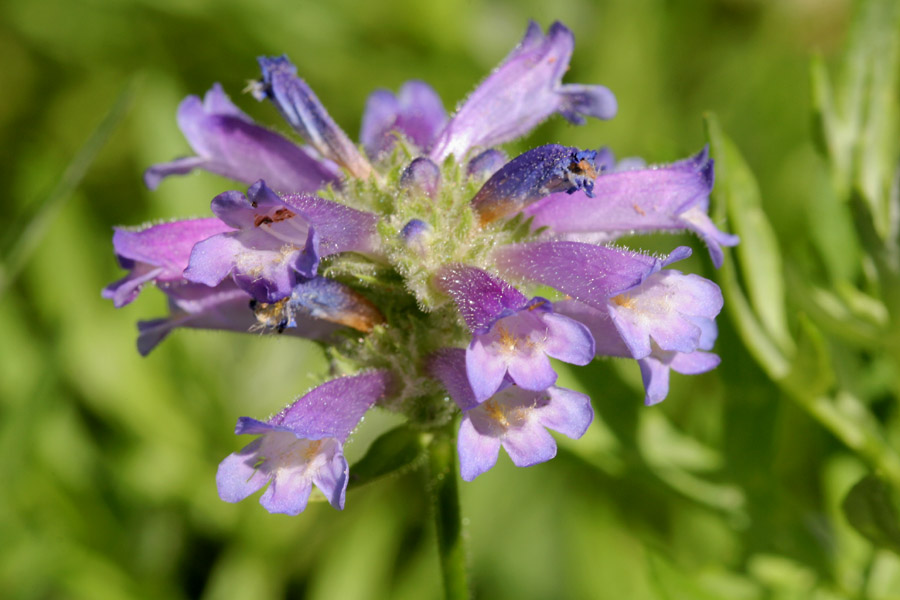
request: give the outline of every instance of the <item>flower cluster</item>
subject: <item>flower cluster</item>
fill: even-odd
[[[670,370],[688,374],[707,372],[720,361],[711,350],[722,300],[719,288],[707,279],[668,268],[691,253],[685,246],[658,257],[611,244],[626,233],[690,230],[704,241],[716,266],[735,238],[716,229],[707,214],[714,167],[705,150],[681,162],[649,168],[634,160],[615,162],[611,152],[545,144],[509,160],[497,146],[521,136],[556,112],[574,124],[613,117],[618,105],[606,87],[561,83],[573,50],[573,33],[557,22],[545,32],[531,22],[521,42],[449,118],[438,95],[425,83],[411,80],[396,93],[380,89],[368,97],[358,146],[338,127],[286,57],[259,59],[262,75],[250,88],[255,98],[271,102],[308,145],[302,145],[251,120],[215,84],[202,100],[191,95],[178,107],[178,123],[195,155],[150,167],[144,180],[153,189],[166,177],[201,169],[248,184],[247,192],[227,191],[212,199],[212,217],[168,222],[138,229],[118,228],[112,240],[120,264],[129,273],[103,291],[119,307],[130,303],[147,283],[154,283],[169,299],[171,315],[139,324],[138,350],[145,355],[175,328],[186,327],[296,335],[317,340],[328,346],[336,375],[265,422],[241,417],[235,433],[262,436],[220,463],[217,479],[221,499],[235,503],[269,484],[260,501],[268,511],[296,514],[304,510],[314,483],[334,507],[342,508],[349,474],[341,447],[368,410],[375,406],[404,414],[422,432],[449,426],[459,418],[457,445],[462,479],[471,480],[495,465],[501,446],[519,467],[552,459],[557,447],[548,429],[578,439],[594,418],[589,397],[558,386],[551,358],[581,366],[600,356],[625,357],[639,362],[649,405],[666,398]]]

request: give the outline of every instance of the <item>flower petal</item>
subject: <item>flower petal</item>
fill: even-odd
[[[531,466],[548,461],[556,456],[557,448],[555,440],[537,420],[533,419],[520,428],[511,428],[502,439],[502,445],[509,455],[512,461],[516,466],[523,467]]]
[[[541,425],[574,439],[582,437],[594,418],[594,413],[590,397],[584,394],[571,390],[554,386],[547,390],[550,400],[547,404],[537,409],[539,414],[538,419]]]
[[[574,44],[574,38],[570,30],[558,22],[551,25],[545,37],[535,23],[531,22],[522,41],[503,62],[466,100],[440,133],[431,152],[431,158],[440,163],[452,153],[461,161],[472,148],[494,146],[524,135],[554,113],[561,112],[572,121],[581,121],[581,114],[606,118],[614,116],[616,108],[612,93],[600,86],[563,86],[560,81],[568,67]]]
[[[169,222],[138,229],[115,228],[113,244],[118,261],[123,268],[131,269],[131,273],[103,289],[102,296],[113,300],[117,308],[132,302],[144,284],[150,281],[169,282],[183,280],[182,273],[187,265],[194,244],[223,232],[231,231],[230,227],[215,218],[204,218]]]
[[[463,264],[452,264],[441,268],[434,280],[435,286],[453,299],[466,323],[473,332],[486,331],[496,319],[514,312],[525,306],[527,298],[508,283],[480,269]]]
[[[518,156],[494,173],[473,198],[471,204],[483,224],[517,213],[529,204],[554,192],[572,193],[580,189],[590,196],[597,170],[594,160],[597,152],[551,144],[537,147]]]
[[[664,259],[617,248],[563,241],[551,241],[520,244],[498,248],[493,254],[497,267],[511,275],[551,286],[585,303],[598,308],[605,308],[607,299],[638,285],[653,273],[670,263],[690,256],[690,248],[680,246]]]
[[[216,479],[219,496],[224,501],[232,503],[238,502],[246,498],[267,484],[272,475],[258,468],[258,451],[262,443],[262,439],[258,439],[245,446],[240,452],[233,453],[224,459],[220,464],[217,471]]]
[[[286,56],[269,58],[263,56],[258,59],[262,72],[262,78],[253,91],[258,100],[268,98],[293,128],[297,131],[323,156],[345,167],[357,178],[366,179],[371,172],[371,167],[366,159],[362,156],[348,137],[335,123],[306,83],[296,75],[296,68]]]
[[[446,121],[446,113],[440,98],[430,86],[422,81],[413,80],[405,83],[400,89],[396,97],[387,90],[377,90],[369,96],[363,116],[360,139],[370,157],[374,158],[394,145],[391,130],[401,133],[422,150],[427,152],[436,135]]]
[[[155,189],[161,179],[169,175],[186,173],[198,168],[249,184],[261,178],[266,179],[275,189],[294,192],[310,192],[320,188],[324,184],[337,181],[338,176],[330,167],[279,134],[259,126],[233,105],[219,84],[215,84],[202,102],[197,96],[188,96],[179,107],[177,117],[179,126],[197,156],[152,166],[145,174],[145,182],[150,189]]]
[[[468,415],[465,414],[460,425],[457,441],[457,446],[460,466],[461,478],[465,481],[472,481],[479,475],[491,469],[497,462],[501,445],[499,437],[483,434],[476,429]]]
[[[431,356],[428,362],[428,371],[436,378],[442,382],[452,398],[463,411],[476,407],[478,403],[473,393],[466,368],[466,351],[461,348],[444,348]]]
[[[713,163],[705,149],[693,157],[667,166],[633,170],[617,170],[602,173],[593,183],[593,197],[579,192],[568,195],[556,193],[526,208],[525,215],[533,218],[533,227],[546,227],[554,234],[590,235],[591,241],[600,243],[638,232],[690,230],[699,235],[707,245],[716,267],[720,265],[722,256],[721,246],[732,246],[738,244],[738,237],[722,233],[712,224],[707,214],[710,193],[713,182]]]
[[[300,437],[310,439],[334,438],[341,442],[345,441],[367,410],[386,393],[390,378],[388,371],[373,371],[360,375],[337,378],[316,387],[269,420],[270,424],[293,432]]]

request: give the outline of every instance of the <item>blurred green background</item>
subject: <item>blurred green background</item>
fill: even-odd
[[[239,92],[257,75],[256,55],[288,53],[338,123],[355,137],[366,95],[378,85],[394,89],[411,77],[429,81],[451,110],[521,37],[529,17],[546,26],[558,18],[575,31],[576,48],[567,82],[607,84],[618,96],[620,111],[615,120],[574,128],[555,118],[508,151],[553,141],[583,147],[611,146],[619,156],[638,155],[658,164],[686,157],[706,144],[703,115],[712,110],[757,179],[759,204],[748,179],[736,154],[719,162],[716,219],[723,224],[724,207],[761,262],[731,262],[717,274],[696,238],[634,239],[636,247],[667,248],[686,242],[698,250],[684,270],[730,279],[717,349],[724,363],[702,377],[673,376],[670,397],[659,407],[646,409],[636,364],[610,361],[563,373],[564,384],[590,392],[599,418],[583,441],[563,443],[555,461],[517,470],[504,455],[496,469],[461,488],[474,592],[481,598],[713,599],[900,598],[896,512],[890,507],[897,479],[854,496],[866,538],[850,525],[841,503],[860,477],[896,466],[898,445],[898,327],[889,282],[853,220],[854,159],[841,166],[841,149],[860,147],[852,116],[826,143],[835,153],[830,162],[815,150],[816,128],[810,90],[810,56],[838,80],[856,6],[849,0],[636,0],[480,1],[287,2],[283,0],[5,0],[0,5],[0,49],[4,90],[0,97],[0,176],[5,188],[0,220],[0,597],[29,599],[440,598],[442,591],[428,502],[419,471],[380,481],[350,493],[343,513],[318,503],[296,518],[267,514],[254,499],[232,506],[217,499],[214,477],[218,462],[245,442],[231,434],[238,415],[266,416],[323,378],[327,366],[321,349],[302,340],[179,330],[146,359],[135,351],[136,321],[165,314],[163,295],[151,289],[122,311],[100,298],[100,288],[121,276],[110,247],[111,226],[207,214],[210,198],[235,184],[208,174],[169,179],[153,194],[142,187],[142,170],[189,151],[173,120],[178,101],[220,81],[239,105],[260,121],[285,130],[273,109]],[[900,138],[896,118],[896,20],[874,19],[872,27],[891,30],[872,54],[887,65],[884,103],[869,103],[859,122],[870,123],[880,106],[893,116],[872,124],[871,136]],[[357,433],[348,455],[358,456],[388,418],[375,415]],[[754,316],[777,352],[751,342]],[[896,168],[896,144],[887,141],[883,152]],[[874,236],[890,251],[890,232]],[[750,317],[739,309],[748,289]]]

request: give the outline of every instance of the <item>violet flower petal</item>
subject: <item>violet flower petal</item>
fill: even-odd
[[[505,449],[516,466],[529,466],[552,459],[556,453],[556,443],[544,428],[557,429],[565,435],[575,438],[583,435],[593,418],[593,410],[588,397],[583,394],[554,387],[541,392],[529,391],[513,386],[504,389],[488,400],[464,412],[458,440],[461,473],[464,480],[470,481],[493,466],[497,457],[497,441]]]
[[[550,241],[519,244],[499,248],[492,254],[497,267],[503,272],[515,277],[526,279],[551,286],[585,303],[598,308],[606,307],[606,299],[626,291],[638,285],[651,275],[672,262],[683,259],[690,255],[690,248],[678,247],[664,259],[617,248],[563,241]]]
[[[595,344],[590,330],[583,324],[565,315],[547,312],[542,314],[541,318],[547,328],[547,334],[543,344],[544,350],[548,356],[570,364],[581,365],[586,365],[592,360],[595,354]]]
[[[185,282],[160,286],[169,299],[170,316],[163,318],[138,322],[138,334],[137,344],[140,354],[145,356],[175,329],[179,328],[225,330],[241,332],[252,332],[266,329],[249,307],[251,296],[230,280],[215,287]],[[340,326],[334,323],[302,315],[295,315],[291,328],[285,332],[290,335],[323,341],[329,339]]]
[[[362,121],[360,139],[369,157],[374,158],[392,147],[394,140],[390,132],[396,131],[404,135],[419,148],[424,151],[428,151],[437,133],[443,126],[447,118],[441,99],[429,85],[421,81],[412,80],[405,83],[400,89],[396,98],[390,91],[381,89],[374,92],[368,98]]]
[[[649,406],[663,401],[668,394],[670,369],[682,374],[690,375],[704,373],[716,368],[720,364],[720,359],[716,354],[699,351],[689,353],[671,352],[662,351],[658,347],[654,347],[653,352],[648,356],[638,361],[646,393],[645,398],[645,404]]]
[[[564,388],[552,387],[545,392],[550,396],[550,400],[540,411],[539,421],[543,426],[558,432],[572,439],[577,439],[584,435],[594,417],[594,412],[590,397],[585,394]]]
[[[641,285],[610,299],[610,311],[612,319],[635,358],[641,359],[651,353],[651,339],[662,350],[688,353],[700,348],[703,320],[711,321],[721,310],[723,303],[721,291],[716,284],[697,275],[685,275],[673,269],[652,274]]]
[[[645,405],[650,406],[657,404],[665,399],[668,393],[669,387],[669,366],[660,361],[652,356],[648,356],[638,361],[645,390]]]
[[[721,246],[735,246],[739,241],[737,237],[719,231],[707,216],[709,197],[713,182],[713,163],[706,148],[694,157],[662,167],[602,173],[594,182],[593,197],[577,192],[570,195],[554,194],[526,208],[525,215],[533,218],[533,227],[548,227],[550,232],[558,235],[589,236],[590,241],[600,243],[637,232],[690,230],[698,235],[707,245],[714,263],[718,268],[723,260]]]
[[[428,372],[442,382],[452,398],[463,411],[473,408],[478,405],[470,383],[466,367],[466,351],[461,348],[443,348],[429,358],[428,365]]]
[[[379,370],[357,375],[338,378],[325,383],[315,388],[269,420],[269,424],[292,431],[305,438],[316,439],[332,437],[344,442],[368,409],[386,393],[390,380],[389,372]]]
[[[282,57],[262,57],[258,59],[262,72],[262,78],[253,91],[255,97],[259,100],[268,98],[292,127],[299,133],[323,156],[341,165],[357,178],[366,179],[371,172],[371,167],[344,132],[334,122],[305,81],[296,76],[296,67],[283,55]]]
[[[200,241],[232,229],[214,217],[168,222],[140,229],[116,228],[113,237],[113,244],[119,264],[132,271],[123,278],[107,286],[102,292],[103,298],[112,299],[117,308],[126,305],[135,299],[144,284],[150,281],[164,282],[181,280],[183,270],[187,267],[192,247]]]
[[[426,157],[416,157],[409,165],[400,176],[399,187],[402,189],[408,189],[419,190],[430,197],[434,197],[440,187],[441,181],[441,173],[439,167]]]
[[[498,460],[501,443],[499,436],[486,435],[481,433],[477,430],[468,414],[464,414],[458,433],[457,444],[461,478],[465,481],[472,481],[479,475],[493,468]]]
[[[287,471],[272,477],[272,482],[260,498],[260,503],[270,514],[286,514],[292,516],[296,516],[305,510],[312,490],[312,480],[302,472]]]
[[[490,397],[501,387],[509,366],[509,361],[504,357],[489,347],[490,342],[484,343],[476,337],[466,352],[466,371],[468,375],[468,379],[477,402],[481,402]],[[549,384],[555,383],[556,375],[551,369],[550,378],[552,379]]]
[[[487,180],[499,170],[508,162],[506,156],[502,151],[491,148],[477,155],[468,162],[466,169],[467,175],[471,178],[481,180]]]
[[[212,200],[212,211],[223,221],[238,230],[208,239],[194,247],[188,267],[183,274],[188,280],[209,285],[216,285],[230,275],[258,301],[268,303],[276,302],[290,295],[299,281],[315,277],[319,256],[344,251],[374,252],[376,247],[375,215],[347,207],[334,202],[307,195],[278,195],[260,181],[249,188],[247,196],[233,191],[221,194]]]
[[[555,192],[571,193],[581,190],[588,196],[592,195],[593,184],[598,172],[594,160],[597,152],[551,144],[537,147],[518,156],[492,175],[472,199],[471,204],[483,224],[517,213],[530,204]]]
[[[168,175],[185,174],[197,168],[249,184],[261,178],[266,179],[274,188],[288,192],[309,192],[317,190],[324,184],[338,180],[338,175],[326,164],[316,159],[305,150],[278,134],[256,124],[232,103],[219,84],[214,84],[202,101],[196,96],[189,96],[180,104],[177,114],[178,125],[197,156],[184,158],[152,166],[145,173],[145,183],[151,189],[155,189],[161,180]]]
[[[217,484],[221,499],[231,502],[239,501],[269,482],[269,487],[259,501],[269,512],[296,515],[304,510],[313,484],[320,488],[335,508],[343,509],[348,477],[348,468],[342,449],[343,443],[370,407],[385,393],[390,377],[386,371],[375,371],[366,374],[333,380],[316,388],[299,399],[265,423],[247,418],[240,419],[235,433],[263,434],[260,438],[241,451],[226,458],[220,465],[217,475]]]
[[[533,421],[528,421],[520,427],[510,429],[503,438],[502,445],[515,465],[519,467],[527,467],[549,461],[556,456],[557,446],[554,439],[540,423]]]
[[[431,152],[431,158],[440,163],[452,153],[461,161],[472,148],[494,146],[522,136],[554,113],[559,112],[571,121],[582,122],[581,114],[606,119],[615,115],[617,108],[615,98],[609,90],[601,86],[575,86],[561,85],[561,80],[568,67],[574,44],[574,38],[570,30],[558,22],[551,25],[545,37],[538,25],[531,21],[522,41],[493,73],[475,89],[439,134]]]
[[[525,306],[527,300],[525,296],[508,283],[480,269],[462,264],[452,264],[441,268],[434,280],[434,285],[453,299],[470,330],[474,332],[483,332],[490,328],[493,322],[499,317],[511,314]]]
[[[591,334],[595,344],[595,356],[611,356],[627,358],[633,358],[632,354],[612,320],[608,306],[598,309],[576,300],[565,300],[554,303],[554,311],[561,315],[567,316],[587,327]]]
[[[217,475],[217,485],[220,498],[226,502],[235,503],[248,497],[263,487],[270,480],[270,475],[259,469],[254,465],[263,439],[256,439],[241,450],[226,457],[219,465]]]

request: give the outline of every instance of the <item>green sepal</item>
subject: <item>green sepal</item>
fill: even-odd
[[[379,436],[371,445],[365,455],[350,468],[348,489],[352,489],[384,477],[398,474],[417,467],[423,461],[425,454],[425,447],[422,433],[413,429],[407,425],[401,425]]]

